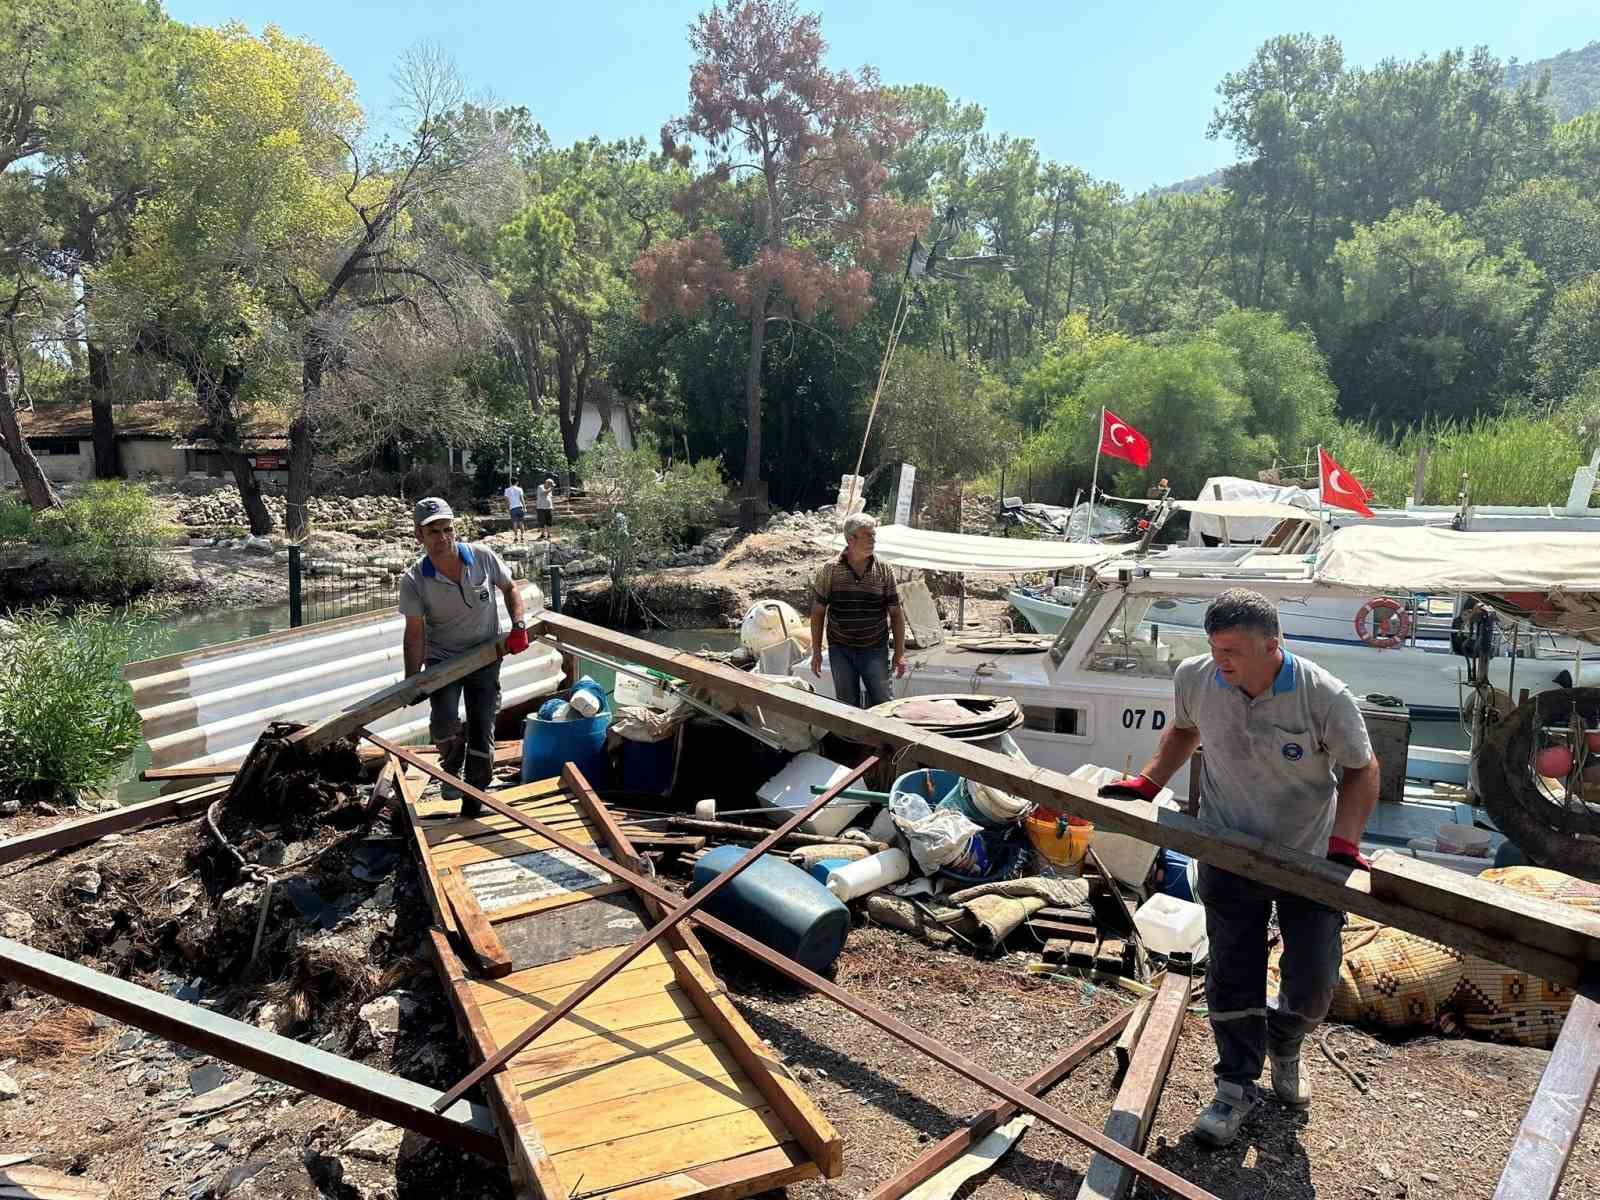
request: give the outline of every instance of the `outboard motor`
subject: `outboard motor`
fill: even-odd
[[[1452,652],[1467,659],[1469,683],[1487,682],[1487,662],[1498,653],[1498,617],[1494,611],[1474,601],[1469,603],[1452,619],[1450,640]]]

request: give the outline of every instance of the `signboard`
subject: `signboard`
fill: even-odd
[[[914,465],[906,463],[901,465],[898,489],[893,518],[893,523],[899,525],[910,525],[916,469]]]
[[[283,455],[277,454],[258,454],[253,457],[254,468],[258,470],[280,470],[285,469],[285,460]]]

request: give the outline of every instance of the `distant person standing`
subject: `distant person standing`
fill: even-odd
[[[837,700],[856,707],[870,707],[889,700],[889,637],[893,632],[893,668],[897,678],[906,675],[904,616],[892,570],[874,556],[877,520],[866,514],[853,514],[844,520],[845,551],[819,569],[813,583],[811,671],[820,678],[824,627],[827,635],[830,668]]]
[[[523,540],[522,533],[524,527],[525,509],[525,495],[516,478],[512,478],[504,491],[515,541],[519,543]]]
[[[556,484],[554,478],[547,478],[536,489],[536,497],[535,501],[538,525],[541,531],[541,540],[549,540],[551,529],[553,525],[553,501]]]

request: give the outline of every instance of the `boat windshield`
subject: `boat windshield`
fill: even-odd
[[[1179,598],[1156,595],[1127,596],[1101,632],[1082,664],[1086,671],[1170,679],[1182,659],[1209,652],[1209,645],[1203,629],[1196,624],[1169,624],[1162,621],[1163,614],[1181,614],[1185,607]]]
[[[1050,648],[1049,657],[1054,666],[1060,667],[1068,656],[1073,645],[1094,611],[1100,608],[1105,593],[1102,589],[1092,588],[1074,604],[1064,624]]]

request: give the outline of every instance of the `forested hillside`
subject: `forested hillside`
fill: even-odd
[[[0,28],[0,106],[23,117],[0,149],[7,219],[0,257],[0,440],[28,478],[10,411],[27,402],[93,404],[105,474],[119,470],[110,433],[126,402],[161,397],[230,449],[247,426],[274,423],[290,436],[289,525],[303,529],[307,494],[366,473],[387,489],[448,446],[476,448],[486,489],[510,447],[520,461],[577,460],[581,404],[627,410],[664,456],[713,461],[785,506],[820,504],[855,463],[883,380],[863,466],[912,460],[927,480],[1021,478],[1039,499],[1068,498],[1091,477],[1096,413],[1103,403],[1152,435],[1150,476],[1123,466],[1110,483],[1140,489],[1162,475],[1184,492],[1213,472],[1252,473],[1329,443],[1392,504],[1409,492],[1409,457],[1422,439],[1436,451],[1429,498],[1454,499],[1459,461],[1501,502],[1559,499],[1600,424],[1600,113],[1570,116],[1600,45],[1552,59],[1552,79],[1478,48],[1351,67],[1336,39],[1292,34],[1240,49],[1211,110],[1172,115],[1212,134],[1237,160],[1212,187],[1133,196],[990,122],[980,97],[952,97],[934,80],[893,80],[828,67],[824,22],[786,0],[724,0],[692,26],[689,104],[637,139],[555,146],[541,128],[538,84],[493,110],[471,104],[472,84],[434,50],[414,50],[397,67],[408,133],[380,140],[349,76],[314,44],[281,31],[182,25],[139,0],[24,2],[32,17]],[[250,464],[235,453],[232,466],[249,500]]]
[[[1547,70],[1551,76],[1547,98],[1560,119],[1567,120],[1600,108],[1600,39],[1579,48],[1547,58],[1526,63],[1510,60],[1506,74],[1508,87],[1514,88],[1525,80],[1536,83]]]

